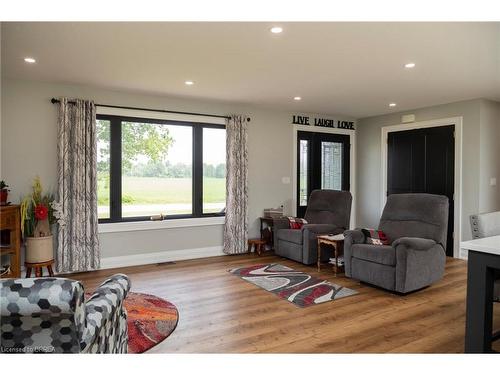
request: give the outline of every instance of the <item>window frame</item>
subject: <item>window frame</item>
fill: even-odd
[[[203,128],[223,129],[227,130],[225,125],[202,122],[171,120],[142,117],[137,117],[122,115],[96,114],[96,120],[109,121],[110,127],[110,164],[109,203],[110,213],[109,218],[98,218],[98,224],[128,222],[151,221],[149,216],[122,217],[122,122],[132,122],[169,125],[178,126],[190,126],[192,129],[192,214],[187,214],[167,215],[164,220],[169,220],[193,218],[216,217],[225,217],[225,211],[221,213],[203,213]]]

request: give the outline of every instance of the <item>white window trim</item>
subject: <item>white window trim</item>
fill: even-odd
[[[388,151],[388,133],[397,131],[436,127],[454,125],[455,131],[455,172],[454,193],[455,197],[454,202],[454,251],[453,258],[464,258],[460,253],[460,243],[462,236],[462,148],[463,118],[461,117],[455,117],[431,120],[411,123],[407,123],[381,127],[381,211],[381,213],[385,205],[387,198],[387,171],[388,167],[387,163]]]
[[[128,222],[106,223],[102,223],[98,224],[98,232],[101,233],[127,232],[132,231],[144,231],[191,227],[225,225],[225,216],[216,216],[214,217],[188,218],[180,219],[170,219],[159,221],[136,221]]]
[[[350,190],[352,197],[351,214],[350,227],[355,229],[356,223],[356,131],[352,130],[335,128],[329,128],[316,126],[298,125],[293,125],[293,154],[292,161],[293,159],[292,176],[293,191],[292,200],[292,212],[293,216],[297,216],[297,199],[296,195],[297,183],[297,145],[298,131],[318,132],[325,133],[334,134],[349,135],[350,139]]]

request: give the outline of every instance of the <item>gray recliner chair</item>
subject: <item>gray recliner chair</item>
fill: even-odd
[[[449,203],[447,197],[438,195],[424,194],[395,194],[389,196],[381,217],[378,229],[384,231],[392,245],[373,245],[365,243],[365,236],[361,230],[345,231],[344,251],[345,271],[346,276],[396,292],[406,293],[423,288],[441,279],[444,273],[446,257],[446,249]]]
[[[304,218],[309,222],[300,229],[290,229],[288,219],[286,218],[281,218],[274,221],[274,246],[275,254],[284,257],[309,265],[317,262],[317,236],[321,234],[339,234],[344,232],[349,226],[352,201],[352,197],[351,193],[347,191],[325,190],[313,190],[309,198],[308,205]],[[329,256],[326,252],[322,254],[322,260],[327,261]]]

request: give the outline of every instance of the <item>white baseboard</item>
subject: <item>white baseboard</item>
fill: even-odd
[[[459,258],[459,259],[468,260],[468,250],[466,249],[460,249]]]
[[[225,255],[222,250],[222,246],[214,246],[216,247],[211,247],[188,249],[165,251],[158,252],[137,254],[113,257],[105,257],[101,258],[101,265],[100,269],[106,269],[142,265],[152,264],[173,261],[177,261]]]

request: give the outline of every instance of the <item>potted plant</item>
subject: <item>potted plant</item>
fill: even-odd
[[[8,193],[10,191],[8,188],[9,186],[4,182],[6,181],[2,180],[0,182],[0,205],[3,205],[1,206],[7,205]]]
[[[52,205],[54,199],[52,194],[44,194],[39,177],[35,177],[32,188],[32,192],[23,198],[21,204],[21,228],[26,247],[26,263],[39,263],[49,261],[53,259],[53,237],[51,233],[50,225],[55,222]]]

